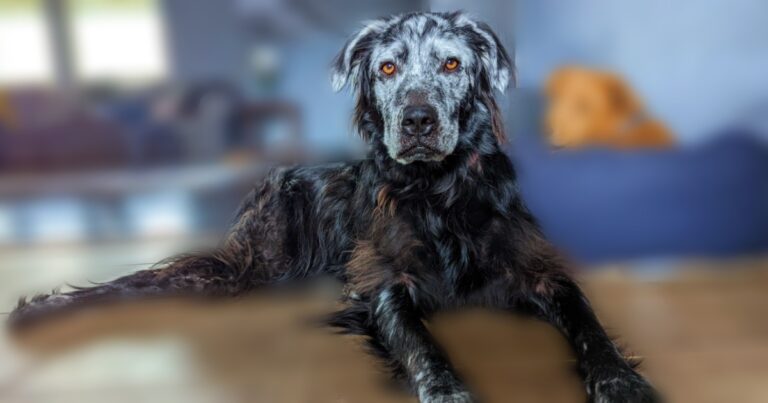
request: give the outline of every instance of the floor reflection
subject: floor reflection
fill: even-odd
[[[325,284],[290,293],[271,293],[227,302],[159,301],[96,308],[46,323],[14,337],[6,334],[0,343],[0,401],[7,402],[385,402],[416,401],[392,387],[356,337],[334,335],[332,331],[311,325],[310,320],[337,307],[334,297],[336,289]],[[743,403],[764,402],[768,397],[768,327],[764,319],[768,314],[768,265],[764,258],[741,261],[679,265],[674,275],[652,279],[635,277],[627,266],[590,271],[581,279],[602,320],[645,361],[643,370],[673,402],[715,403],[734,400]],[[523,401],[533,403],[584,402],[584,392],[573,370],[573,358],[565,342],[550,326],[528,319],[476,311],[437,316],[429,325],[469,384],[488,402]],[[12,296],[58,278],[60,273],[40,278],[43,268],[27,273],[25,268],[36,258],[16,256],[0,272],[3,307],[11,307]],[[93,268],[94,262],[152,258],[161,252],[129,247],[121,253],[102,251],[102,259],[91,253],[72,262],[88,262],[80,272],[63,272],[76,281],[95,275],[100,279],[135,269],[118,265],[109,273]]]

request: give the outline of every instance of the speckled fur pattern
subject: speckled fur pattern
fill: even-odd
[[[347,42],[333,66],[333,86],[338,90],[348,84],[356,94],[355,126],[370,145],[370,154],[363,160],[309,167],[277,168],[247,196],[228,235],[213,253],[175,257],[146,270],[88,288],[23,299],[9,319],[17,328],[64,310],[105,301],[171,295],[235,296],[270,285],[323,275],[335,277],[346,284],[346,308],[326,320],[345,333],[366,335],[370,348],[397,377],[405,381],[422,402],[471,402],[474,398],[424,324],[435,312],[472,306],[521,312],[548,322],[560,331],[575,351],[589,401],[617,403],[658,402],[655,392],[605,333],[577,284],[570,278],[564,262],[545,238],[518,194],[514,167],[500,148],[503,134],[493,92],[505,89],[513,69],[507,53],[489,27],[461,13],[413,13],[371,21]],[[439,110],[441,158],[407,161],[396,158],[400,135],[396,126],[413,90]],[[384,59],[398,62],[398,77],[381,77],[377,67]],[[461,69],[448,75],[439,69],[445,57],[460,58]]]

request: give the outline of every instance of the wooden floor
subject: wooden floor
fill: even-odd
[[[358,338],[337,335],[308,324],[310,318],[335,307],[328,287],[315,287],[298,294],[263,295],[242,300],[208,304],[172,301],[102,308],[37,327],[19,337],[4,335],[0,342],[0,402],[297,402],[342,403],[415,401],[387,385],[376,364],[362,351]],[[642,369],[673,403],[768,403],[768,259],[751,259],[727,262],[678,264],[672,275],[641,275],[624,267],[608,267],[590,271],[581,279],[602,320],[645,362]],[[561,403],[585,401],[584,391],[572,369],[574,364],[567,346],[556,332],[544,324],[525,319],[482,312],[469,312],[436,318],[430,326],[472,388],[488,402]],[[27,291],[29,283],[18,281],[18,288],[5,280],[19,278],[12,265],[0,268],[1,300],[10,304],[11,295]]]

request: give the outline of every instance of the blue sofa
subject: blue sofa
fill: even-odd
[[[626,152],[609,150],[553,151],[546,148],[536,136],[519,136],[509,148],[509,154],[516,161],[523,195],[551,240],[577,261],[591,263],[655,258],[730,256],[768,251],[768,145],[748,133],[735,130],[721,133],[711,142],[697,146],[661,151]]]

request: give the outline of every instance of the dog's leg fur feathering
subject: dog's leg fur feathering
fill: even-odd
[[[56,292],[21,299],[9,318],[10,325],[19,328],[50,316],[76,308],[97,303],[115,302],[145,298],[176,296],[198,296],[219,297],[234,296],[277,281],[286,276],[288,258],[286,252],[285,237],[288,218],[283,207],[286,200],[285,195],[277,190],[283,178],[279,170],[275,172],[246,198],[233,225],[219,247],[209,252],[176,256],[156,264],[153,268],[136,272],[105,283],[99,283],[89,287],[76,287],[71,292]]]

